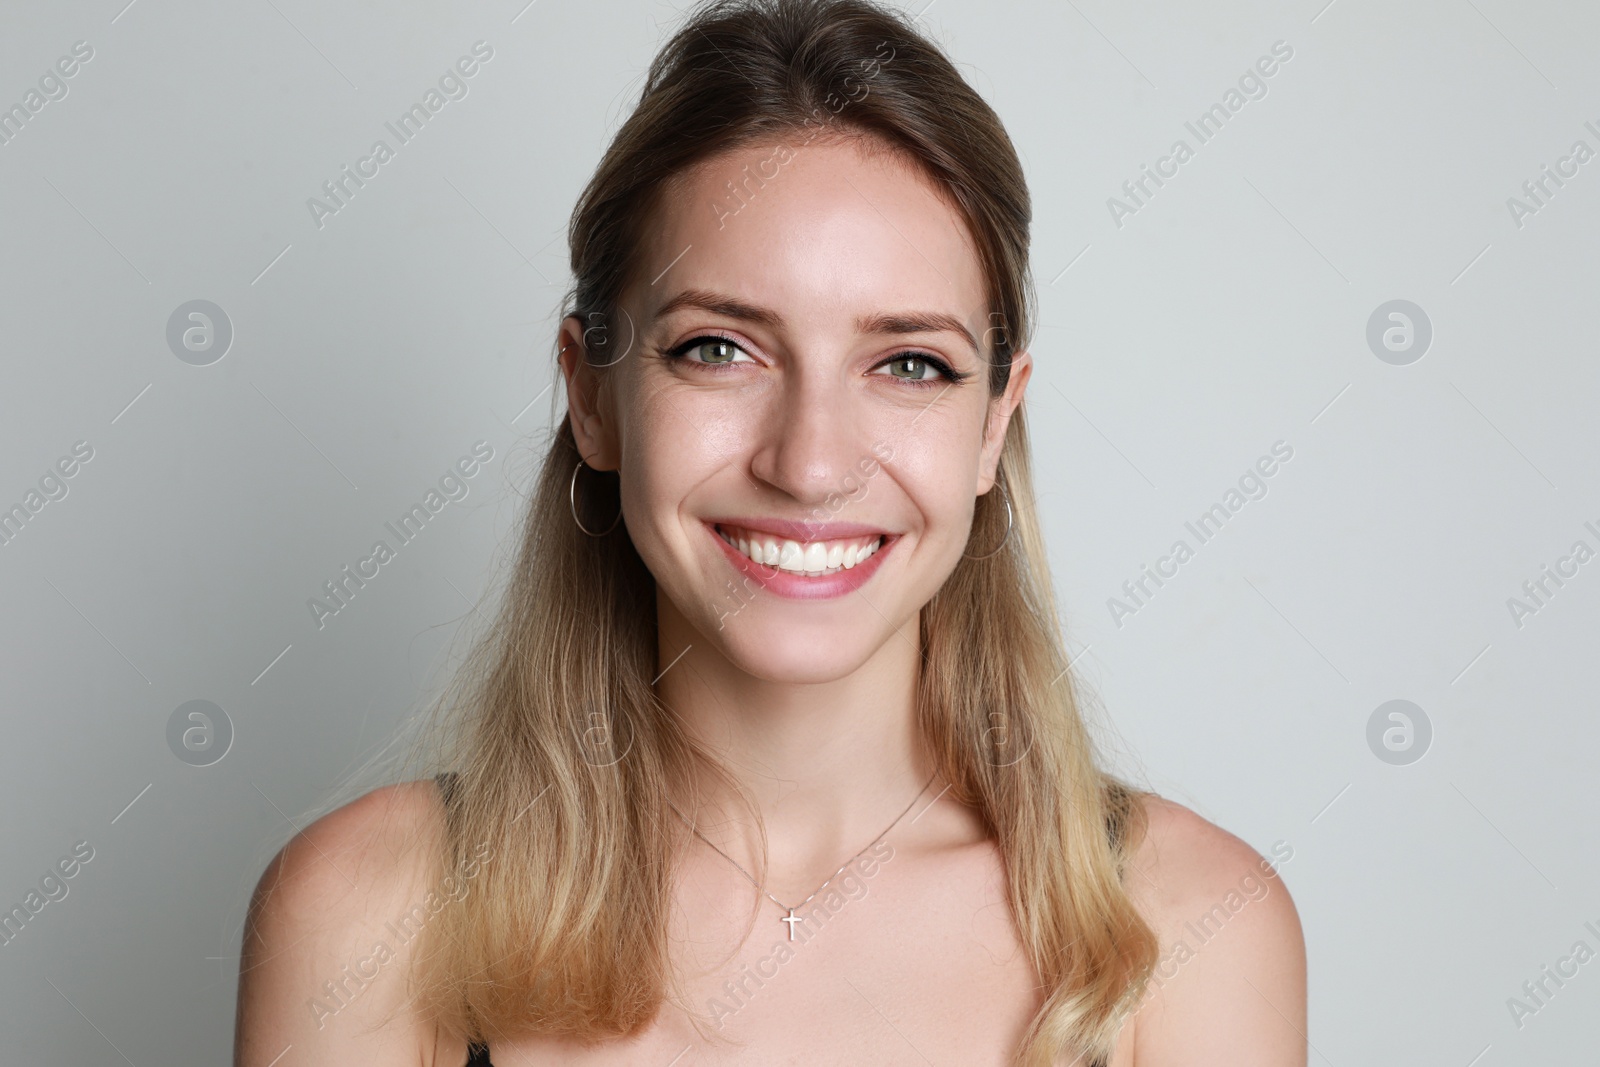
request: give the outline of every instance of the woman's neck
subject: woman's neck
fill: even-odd
[[[921,663],[915,619],[851,675],[823,683],[786,683],[757,678],[740,669],[694,633],[662,597],[658,661],[665,669],[655,686],[662,700],[693,739],[723,763],[756,803],[766,830],[770,871],[779,879],[788,871],[813,871],[872,842],[917,798],[905,820],[911,820],[943,787],[938,781],[919,799],[918,794],[934,770],[916,719],[916,693]],[[681,801],[676,804],[712,842],[742,863],[757,854],[760,839],[745,807],[713,782],[703,782],[700,807],[692,813]]]

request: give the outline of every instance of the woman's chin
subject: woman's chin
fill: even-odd
[[[725,620],[722,629],[711,631],[714,640],[722,646],[722,653],[735,668],[755,678],[774,683],[808,684],[827,683],[847,677],[857,671],[879,650],[884,634],[835,628],[826,633],[806,634],[788,626],[758,624],[751,620],[741,627],[730,620]]]

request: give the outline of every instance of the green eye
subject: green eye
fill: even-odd
[[[932,387],[942,382],[948,387],[959,383],[970,376],[970,372],[962,372],[954,369],[942,359],[929,353],[912,351],[898,354],[877,365],[873,373],[880,374],[886,371],[888,375],[899,379],[909,386]]]
[[[689,339],[665,353],[670,358],[688,358],[689,362],[711,365],[722,365],[737,362],[752,362],[738,344],[726,338],[715,335],[702,335]]]
[[[739,350],[736,345],[726,341],[716,340],[702,342],[695,349],[701,353],[701,362],[716,364],[733,362]]]
[[[932,368],[930,363],[925,359],[915,356],[896,358],[888,364],[890,374],[897,377],[914,380],[920,380],[925,379]]]

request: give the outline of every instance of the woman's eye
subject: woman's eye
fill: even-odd
[[[737,344],[726,339],[712,336],[694,338],[674,348],[670,354],[675,357],[689,357],[690,361],[714,365],[753,361]]]
[[[926,357],[911,355],[897,356],[883,364],[882,368],[887,370],[890,375],[904,379],[918,381],[928,380],[937,376],[946,376],[944,369],[937,362]]]

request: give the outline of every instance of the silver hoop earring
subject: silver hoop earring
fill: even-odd
[[[1005,504],[1007,516],[1007,526],[1001,541],[994,550],[986,554],[975,556],[963,553],[963,558],[977,560],[992,558],[1004,548],[1012,531],[1014,519],[1011,503],[1003,481],[997,479],[996,486],[1000,491]]]
[[[573,518],[580,531],[589,536],[597,538],[604,536],[614,530],[623,515],[620,505],[617,516],[605,530],[597,533],[586,528],[578,516],[575,497],[576,483],[579,471],[586,465],[581,458],[572,474],[572,478],[569,484],[569,504]]]

